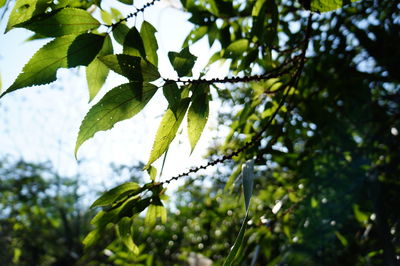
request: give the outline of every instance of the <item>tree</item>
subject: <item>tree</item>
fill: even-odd
[[[83,241],[89,247],[97,243],[105,231],[115,228],[120,241],[133,253],[139,253],[134,227],[142,221],[138,214],[147,209],[145,226],[152,229],[158,218],[165,224],[167,215],[163,205],[166,187],[172,182],[196,173],[202,169],[225,163],[234,171],[223,170],[217,180],[211,179],[213,193],[239,192],[235,184],[242,179],[247,214],[237,229],[238,236],[225,264],[254,259],[260,263],[323,264],[362,264],[367,263],[393,265],[397,264],[399,212],[393,206],[398,206],[399,166],[398,148],[399,108],[399,52],[396,45],[400,39],[398,5],[392,1],[364,1],[341,7],[353,1],[302,1],[298,2],[265,0],[249,1],[182,1],[182,8],[191,15],[193,27],[180,52],[169,52],[168,56],[179,77],[175,79],[160,76],[158,69],[156,29],[145,20],[140,27],[129,28],[126,23],[158,2],[152,0],[123,19],[118,12],[110,13],[102,10],[106,33],[98,33],[97,28],[102,24],[88,12],[90,4],[100,6],[100,2],[62,1],[51,3],[17,1],[6,28],[21,27],[35,31],[35,37],[55,37],[32,57],[14,83],[1,96],[21,88],[54,81],[59,68],[85,65],[91,100],[101,87],[110,69],[127,78],[129,82],[113,88],[88,112],[81,125],[75,151],[98,131],[111,129],[114,124],[139,113],[160,88],[169,104],[159,127],[149,160],[144,166],[151,178],[151,183],[128,182],[108,191],[93,203],[92,207],[104,207],[92,221],[95,228]],[[210,99],[218,98],[229,111],[220,113],[221,121],[231,121],[225,143],[210,148],[210,162],[168,179],[156,181],[157,171],[151,164],[166,153],[183,120],[187,116],[190,145],[194,149],[207,121]],[[232,76],[221,79],[194,78],[191,72],[197,58],[190,53],[190,45],[204,37],[219,48],[209,62],[228,61]],[[113,54],[113,45],[122,44],[123,54]],[[340,11],[318,15],[305,10],[324,12],[342,7]],[[133,1],[120,1],[131,5]]]

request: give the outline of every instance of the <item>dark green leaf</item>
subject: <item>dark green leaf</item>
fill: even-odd
[[[117,73],[124,76],[131,81],[152,81],[158,79],[160,76],[157,69],[154,65],[147,61],[139,57],[132,56],[123,54],[117,55],[109,55],[98,58],[112,70]]]
[[[153,96],[158,88],[151,84],[135,82],[124,84],[117,87],[108,92],[101,100],[90,109],[82,122],[78,136],[75,149],[75,155],[79,148],[84,142],[92,137],[96,132],[110,129],[118,122],[132,117],[142,110],[143,108]]]
[[[132,5],[134,1],[132,0],[117,0],[120,2],[128,5]]]
[[[123,45],[125,41],[126,36],[129,31],[129,27],[125,24],[124,23],[120,23],[113,29],[112,33],[114,38],[119,44]]]
[[[191,72],[197,58],[197,57],[191,54],[188,47],[187,47],[183,49],[182,49],[180,53],[172,52],[168,52],[168,56],[173,67],[180,77],[184,76],[191,75]]]
[[[146,55],[144,46],[143,41],[141,35],[136,28],[137,27],[132,27],[128,32],[125,37],[125,39],[123,45],[123,53],[129,55],[134,56],[141,57],[146,60]]]
[[[163,93],[168,102],[169,106],[169,108],[174,112],[172,113],[176,114],[181,98],[181,92],[178,87],[176,83],[171,81],[168,81],[164,84],[163,89]]]

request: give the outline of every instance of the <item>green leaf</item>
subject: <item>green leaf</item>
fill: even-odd
[[[92,246],[96,243],[101,239],[102,235],[103,232],[97,229],[93,230],[88,234],[86,236],[83,240],[82,242],[86,249],[87,248]]]
[[[195,94],[192,100],[192,102],[188,112],[187,120],[188,122],[188,133],[189,139],[191,146],[191,151],[192,153],[201,135],[207,122],[209,113],[209,100],[208,93],[202,93],[200,94]]]
[[[361,0],[300,0],[300,2],[303,6],[305,9],[310,10],[314,12],[325,12],[335,10],[340,8],[350,3],[359,1]]]
[[[132,219],[127,217],[124,217],[119,221],[118,226],[118,234],[120,238],[123,243],[129,250],[135,254],[139,254],[139,249],[133,240],[132,223]]]
[[[347,240],[339,231],[335,231],[335,234],[343,246],[346,247],[348,245],[348,241]]]
[[[129,31],[129,27],[125,24],[123,23],[119,23],[112,31],[112,33],[114,38],[119,44],[123,45],[125,41],[126,36]]]
[[[151,166],[147,169],[147,171],[149,175],[151,180],[154,181],[155,181],[157,173],[157,169],[155,167]]]
[[[242,166],[243,184],[243,190],[244,194],[246,211],[248,211],[251,197],[252,197],[253,190],[254,176],[254,160],[249,160]]]
[[[163,93],[168,102],[169,106],[169,108],[174,112],[172,113],[176,114],[181,98],[181,92],[178,87],[176,83],[172,81],[168,81],[164,84],[163,89]]]
[[[110,129],[118,122],[132,117],[141,111],[143,108],[153,96],[157,90],[156,86],[147,83],[143,84],[138,82],[130,82],[132,83],[123,84],[111,90],[96,104],[88,112],[81,124],[75,148],[75,156],[82,143],[91,138],[96,132]]]
[[[238,56],[242,56],[244,52],[248,49],[249,41],[246,39],[241,39],[233,42],[227,47],[225,53],[229,56],[237,57]]]
[[[132,5],[134,1],[132,0],[117,0],[120,2],[128,5]]]
[[[44,36],[53,37],[57,37],[65,35],[82,33],[100,26],[100,22],[90,15],[91,14],[84,10],[75,8],[63,8],[63,9],[54,11],[50,13],[46,13],[41,15],[36,16],[29,20],[20,24],[15,25],[14,27],[20,27],[28,29],[40,34]]]
[[[111,14],[108,12],[104,10],[100,10],[101,14],[101,17],[104,23],[111,25],[112,23],[113,18]]]
[[[172,52],[168,52],[168,56],[173,67],[180,77],[191,75],[192,69],[194,65],[197,58],[197,57],[191,54],[188,47],[187,47],[183,49],[182,49],[180,53]]]
[[[174,138],[185,115],[189,104],[191,99],[185,98],[181,102],[177,110],[176,115],[174,113],[171,109],[167,109],[166,113],[164,115],[156,134],[155,141],[154,141],[150,157],[144,169],[146,169],[165,152],[170,144]]]
[[[253,7],[252,11],[252,15],[253,17],[257,17],[260,13],[260,12],[263,8],[264,4],[267,0],[257,0]]]
[[[360,210],[359,205],[355,204],[353,206],[353,210],[356,220],[361,223],[364,224],[368,221],[369,217],[368,215]]]
[[[167,213],[165,208],[162,204],[160,205],[151,204],[148,209],[146,214],[145,221],[145,225],[152,227],[156,224],[156,221],[158,217],[160,218],[162,223],[165,223],[167,219]]]
[[[120,195],[124,193],[129,191],[133,191],[139,189],[140,187],[137,183],[133,182],[129,182],[122,184],[110,190],[105,193],[94,202],[91,206],[91,208],[99,206],[104,206],[112,204]]]
[[[141,35],[136,28],[137,27],[132,27],[128,32],[125,37],[125,39],[123,45],[123,54],[127,54],[128,55],[141,57],[145,60],[146,56],[144,45],[143,42]]]
[[[140,32],[141,38],[142,36],[143,44],[145,49],[146,59],[151,63],[156,66],[158,66],[158,58],[157,53],[158,47],[157,40],[155,36],[155,34],[157,31],[151,24],[146,21],[143,21]]]
[[[116,55],[109,55],[98,58],[113,71],[125,77],[131,81],[152,81],[158,79],[160,75],[157,68],[149,62],[139,57],[122,54]]]
[[[91,63],[102,47],[105,36],[93,34],[83,34],[78,36],[72,35],[63,36],[55,39],[45,45],[40,49],[39,49],[25,66],[15,81],[0,97],[1,98],[6,94],[19,89],[30,86],[46,84],[56,80],[56,73],[59,68],[70,68],[82,65],[86,66]]]
[[[226,266],[232,265],[237,254],[237,253],[242,245],[247,225],[248,217],[247,213],[242,224],[238,235],[235,240],[234,244],[231,248],[227,258],[226,259],[223,265]]]
[[[88,85],[89,93],[89,102],[96,96],[98,92],[104,84],[109,72],[109,68],[101,62],[101,61],[97,56],[88,66],[86,69],[86,77]],[[113,53],[113,49],[111,39],[108,35],[104,41],[103,46],[99,52],[98,56],[103,56],[108,55]]]
[[[35,15],[41,14],[44,13],[47,7],[47,0],[17,0],[11,13],[9,18],[5,32],[7,33],[9,31],[16,25],[26,21],[33,17]]]
[[[223,265],[232,265],[239,250],[243,243],[244,235],[246,230],[249,213],[249,209],[250,201],[253,192],[254,174],[254,160],[249,160],[242,166],[243,186],[243,190],[244,194],[246,211],[246,215],[234,244],[231,249]]]
[[[4,6],[6,4],[7,0],[0,0],[0,8]]]

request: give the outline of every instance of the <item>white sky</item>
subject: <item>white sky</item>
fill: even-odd
[[[133,118],[116,124],[112,130],[100,132],[81,146],[77,157],[84,162],[79,165],[72,155],[80,123],[89,108],[87,87],[83,68],[58,71],[58,80],[49,85],[22,89],[9,94],[0,100],[0,155],[10,154],[14,157],[36,162],[51,161],[58,172],[63,175],[72,175],[80,172],[89,185],[105,185],[109,188],[115,180],[109,180],[109,163],[133,165],[139,160],[147,162],[157,128],[162,115],[167,106],[160,90],[140,114]],[[167,59],[167,51],[179,51],[184,39],[192,27],[187,21],[188,15],[170,6],[167,1],[161,1],[145,11],[144,18],[152,24],[158,31],[157,35],[160,72],[163,77],[177,77]],[[28,30],[15,29],[8,33],[0,35],[0,70],[4,90],[11,85],[26,62],[46,41],[23,42],[31,34]],[[167,177],[181,172],[191,166],[204,162],[201,157],[212,138],[210,129],[216,126],[215,114],[219,104],[212,103],[210,107],[210,117],[205,130],[193,154],[189,157],[190,147],[187,137],[185,124],[183,128],[183,134],[174,140],[169,152],[163,176]],[[211,54],[205,39],[191,48],[191,52],[199,57],[195,73],[202,69]],[[96,103],[110,89],[127,81],[114,73],[109,76],[105,85],[100,93],[92,102]],[[112,0],[112,6],[117,7],[124,13],[131,13],[135,9]],[[213,70],[213,77],[223,76],[223,71]],[[1,23],[0,31],[4,32],[6,20]],[[144,1],[135,1],[135,6],[140,7]],[[155,166],[160,170],[161,158]],[[137,24],[143,19],[143,15],[139,15]],[[135,21],[130,20],[128,25],[134,25]]]

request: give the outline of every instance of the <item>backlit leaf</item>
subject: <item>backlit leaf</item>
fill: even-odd
[[[226,48],[226,52],[228,56],[240,56],[248,49],[249,41],[246,39],[243,39],[235,41],[232,43]]]
[[[146,169],[165,152],[172,141],[175,137],[181,123],[186,113],[190,100],[191,99],[185,98],[181,102],[177,110],[176,115],[174,113],[171,109],[167,109],[166,113],[164,115],[156,134],[155,141],[154,141],[150,157],[144,169]]]
[[[118,226],[118,230],[119,236],[121,240],[128,249],[135,254],[139,254],[139,249],[133,240],[132,225],[132,219],[127,217],[124,217],[119,221]]]
[[[155,167],[151,166],[147,169],[147,171],[149,175],[151,180],[154,181],[155,181],[155,180],[157,173],[157,169]]]
[[[113,29],[112,33],[114,38],[119,44],[123,45],[125,41],[125,38],[128,32],[129,32],[129,28],[126,24],[122,23],[120,23]]]
[[[341,8],[342,7],[353,2],[361,1],[359,0],[300,0],[300,2],[303,6],[305,9],[310,10],[316,12],[325,12],[330,11]]]
[[[147,210],[147,211],[145,219],[145,224],[148,226],[152,227],[156,224],[157,218],[160,218],[162,223],[165,223],[167,218],[167,213],[165,208],[162,204],[160,205],[151,204]]]
[[[192,153],[201,135],[207,122],[209,113],[209,98],[207,93],[202,93],[197,95],[193,98],[192,103],[189,109],[187,118],[188,122],[188,133],[189,139],[191,146],[191,151]]]
[[[7,22],[6,32],[10,31],[16,25],[26,21],[33,17],[35,15],[36,15],[44,13],[47,7],[47,0],[17,0],[11,13],[9,17],[8,24]]]
[[[184,76],[191,75],[191,72],[197,58],[197,57],[191,54],[188,47],[187,47],[183,49],[182,49],[180,53],[172,52],[168,52],[168,56],[173,67],[180,77]]]
[[[158,66],[158,58],[157,53],[158,47],[157,40],[155,36],[155,34],[157,31],[151,24],[146,21],[143,21],[140,32],[141,37],[142,37],[144,48],[145,48],[146,58],[149,62],[156,66]]]
[[[149,62],[139,57],[122,54],[116,55],[109,55],[98,58],[112,70],[117,73],[124,76],[131,81],[152,81],[158,79],[160,75],[157,68]]]
[[[132,27],[128,32],[125,37],[123,45],[123,54],[127,54],[128,55],[141,57],[145,59],[146,57],[145,49],[141,35],[136,28],[137,27]]]
[[[128,191],[133,191],[141,187],[137,183],[133,182],[126,182],[110,190],[105,193],[94,202],[91,206],[91,208],[98,206],[104,206],[112,204],[120,195]]]
[[[96,132],[110,129],[118,122],[132,117],[142,110],[143,108],[153,96],[157,90],[156,86],[147,83],[143,84],[139,82],[130,82],[132,83],[123,84],[111,90],[96,104],[90,109],[82,122],[77,139],[75,150],[75,156],[82,143],[94,136]]]
[[[94,29],[100,26],[100,22],[90,15],[91,14],[84,10],[75,8],[65,8],[52,12],[36,16],[29,20],[20,24],[15,25],[14,27],[22,27],[31,30],[44,36],[55,37],[72,34],[77,34],[85,32],[89,30]]]
[[[169,106],[170,109],[176,114],[177,109],[179,105],[179,103],[181,99],[181,92],[178,87],[176,83],[171,81],[168,81],[164,84],[163,89],[163,93],[168,102]]]
[[[104,84],[109,72],[109,68],[96,57],[89,65],[86,69],[86,77],[88,85],[89,93],[89,102],[96,96],[98,92]],[[103,56],[108,55],[113,53],[113,49],[111,39],[108,35],[104,41],[103,46],[99,52],[98,56]]]
[[[70,68],[82,65],[86,66],[90,64],[98,53],[102,46],[105,37],[100,35],[92,34],[83,34],[78,36],[72,35],[63,36],[55,39],[45,45],[37,52],[34,55],[24,67],[22,71],[14,82],[0,97],[1,97],[10,92],[29,86],[46,84],[56,80],[56,73],[59,68]]]
[[[244,197],[245,199],[246,214],[239,232],[234,244],[231,249],[223,265],[232,265],[239,250],[243,243],[244,235],[246,230],[249,213],[249,206],[253,191],[254,175],[254,160],[249,160],[242,166],[243,186]]]

